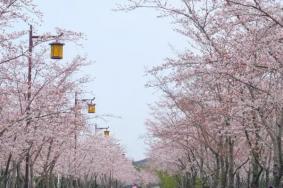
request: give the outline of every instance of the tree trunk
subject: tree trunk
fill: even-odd
[[[8,178],[8,174],[10,163],[12,158],[12,154],[10,152],[8,159],[5,170],[4,175],[4,188],[7,188]]]
[[[236,177],[236,188],[241,188],[240,185],[241,183],[240,176],[239,172],[237,172]]]
[[[227,157],[220,156],[220,160],[221,172],[220,181],[221,179],[220,183],[221,181],[221,188],[227,188],[226,183],[227,185],[227,168],[226,161],[227,163],[226,158]]]
[[[283,167],[282,148],[282,142],[281,138],[282,136],[283,118],[283,109],[281,109],[280,117],[280,121],[276,123],[275,128],[276,137],[274,141],[273,139],[273,148],[274,152],[273,163],[273,168],[274,184],[274,188],[280,188],[280,182],[282,177],[283,171]]]
[[[215,175],[213,179],[213,186],[211,187],[216,188],[220,187],[219,186],[220,174],[220,162],[219,155],[217,154],[215,154],[216,165],[215,170]]]
[[[250,178],[251,174],[250,163],[249,166],[247,177],[247,188],[250,188]]]
[[[16,187],[17,173],[17,164],[14,160],[12,163],[13,167],[12,176],[12,180],[10,186],[11,188],[15,188]]]
[[[227,183],[229,183],[228,188],[234,188],[234,143],[232,139],[231,138],[231,137],[228,138],[229,150],[229,164],[228,179],[229,182]]]

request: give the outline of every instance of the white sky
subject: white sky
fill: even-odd
[[[169,43],[177,49],[182,49],[185,45],[185,39],[180,35],[172,30],[172,26],[167,19],[160,19],[156,18],[157,14],[154,10],[142,9],[128,13],[112,11],[116,4],[126,2],[125,0],[48,0],[44,1],[36,0],[35,2],[44,14],[44,22],[40,28],[34,28],[42,32],[53,32],[55,27],[59,27],[81,32],[87,35],[87,39],[84,43],[84,48],[79,51],[87,55],[89,59],[96,62],[81,73],[88,74],[96,78],[88,86],[88,91],[95,93],[97,108],[97,114],[112,114],[123,117],[119,119],[110,118],[108,122],[99,121],[98,126],[110,126],[111,135],[117,138],[126,149],[128,158],[139,160],[144,158],[146,149],[142,137],[146,132],[144,125],[144,121],[149,117],[149,109],[147,105],[157,100],[157,95],[153,96],[153,90],[144,87],[148,77],[144,76],[146,67],[161,64],[164,58],[169,57],[174,55]],[[75,56],[76,49],[67,48],[67,44],[63,55]]]

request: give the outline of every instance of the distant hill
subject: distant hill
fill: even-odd
[[[145,159],[144,159],[137,161],[133,161],[133,165],[138,168],[143,168],[147,166],[149,162],[149,159],[147,158]]]

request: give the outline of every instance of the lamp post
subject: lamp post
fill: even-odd
[[[107,129],[109,129],[109,125],[108,127],[98,127],[96,123],[95,126],[95,133],[96,135],[99,130],[104,130],[104,136],[107,137],[110,135],[110,131]]]
[[[76,124],[77,116],[77,109],[78,103],[79,101],[83,102],[87,102],[88,104],[88,113],[95,113],[96,111],[95,106],[96,104],[94,103],[95,97],[94,97],[90,99],[78,99],[78,94],[79,93],[75,92],[75,108],[74,106],[75,114],[75,123],[74,121],[75,126],[74,137],[75,141],[74,145],[75,143],[74,151],[75,149],[74,157],[75,161],[74,166],[75,174],[76,176],[76,159],[77,151],[76,153],[77,147],[77,125],[76,127],[77,123]],[[77,183],[76,179],[75,182]]]
[[[95,107],[96,105],[94,102],[95,98],[96,97],[94,97],[90,99],[78,99],[77,95],[78,95],[76,91],[75,94],[75,107],[76,109],[79,101],[83,102],[87,102],[88,104],[88,113],[95,113],[96,111]]]
[[[95,97],[94,97],[90,99],[78,99],[77,95],[78,95],[76,91],[75,94],[75,149],[76,151],[77,143],[77,135],[76,131],[77,133],[76,127],[77,111],[77,106],[79,101],[86,102],[88,102],[88,113],[94,113],[96,112],[95,105],[97,105],[93,102],[95,99]]]
[[[27,83],[28,87],[27,94],[27,106],[26,111],[27,115],[26,128],[28,128],[30,124],[30,117],[31,97],[32,76],[32,53],[34,45],[33,44],[33,39],[37,39],[42,37],[43,36],[33,35],[33,30],[32,25],[30,25],[29,36],[29,44],[28,53],[29,51],[28,58],[28,78]],[[29,188],[29,181],[30,163],[30,158],[29,154],[31,147],[31,145],[27,150],[25,159],[26,161],[25,171],[25,175],[24,188]],[[63,47],[61,51],[57,59],[62,59],[63,57]],[[63,35],[64,34],[61,34],[57,36],[48,36],[48,38],[56,38],[56,39]],[[52,58],[54,54],[54,49],[53,51],[51,47],[51,58]],[[53,44],[53,49],[57,48],[55,47],[57,46]],[[58,43],[61,44],[63,43]]]

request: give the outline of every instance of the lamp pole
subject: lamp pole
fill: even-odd
[[[30,117],[31,111],[31,96],[32,78],[32,59],[33,43],[33,39],[36,39],[41,37],[42,36],[34,35],[33,34],[33,29],[32,25],[30,25],[29,32],[29,42],[28,53],[29,51],[28,58],[28,78],[27,83],[28,87],[27,94],[27,103],[26,112],[27,116],[26,127],[26,131],[28,134],[28,128],[29,126],[31,121]],[[31,143],[28,141],[29,146],[26,153],[25,160],[26,164],[25,165],[25,173],[24,188],[29,188],[31,184],[30,177],[30,163],[31,163],[30,159],[30,155],[29,155],[31,147]],[[56,36],[48,36],[48,38],[56,38],[56,39],[62,36],[63,34],[62,32],[60,35]],[[58,59],[62,59],[61,55],[60,58],[56,58]]]
[[[77,156],[77,131],[78,133],[77,128],[77,118],[78,114],[77,113],[77,109],[79,102],[79,101],[84,102],[90,101],[90,104],[92,104],[92,103],[95,99],[95,97],[94,97],[91,99],[78,99],[78,94],[79,93],[75,92],[75,108],[74,106],[75,116],[74,124],[75,126],[74,137],[75,141],[74,150],[74,172],[76,177],[77,173],[77,166],[76,162]],[[75,187],[77,187],[77,179],[75,176]],[[90,112],[90,109],[88,109],[89,114],[90,113],[94,113],[95,112]]]
[[[75,126],[75,138],[74,136],[75,142],[75,151],[77,147],[77,129],[76,125],[77,121],[76,123],[77,117],[77,108],[80,100],[82,102],[87,102],[89,101],[91,105],[95,99],[95,97],[94,97],[91,99],[78,99],[78,94],[79,93],[75,92],[75,108],[74,106],[75,114],[75,122],[74,120]],[[89,113],[93,113],[95,112],[90,112],[89,108],[88,111]]]
[[[27,100],[27,106],[26,110],[27,116],[26,129],[28,129],[30,122],[30,111],[31,87],[31,79],[32,61],[32,54],[33,42],[32,25],[30,25],[29,36],[29,46],[28,63],[28,78],[27,85],[28,83]],[[30,159],[29,152],[30,148],[28,148],[26,155],[25,161],[26,159],[25,174],[25,179],[24,188],[29,188],[29,167]],[[27,131],[28,133],[28,130]]]
[[[75,126],[75,132],[74,137],[75,141],[74,145],[75,143],[74,150],[75,150],[74,153],[74,160],[75,164],[74,162],[75,177],[75,183],[77,183],[76,176],[77,175],[76,168],[77,168],[76,165],[77,147],[77,121],[76,123],[77,119],[77,104],[78,106],[77,92],[75,92],[75,118],[74,122]]]
[[[76,153],[77,143],[77,129],[76,125],[77,113],[77,104],[78,106],[77,92],[75,92],[75,122],[74,120],[75,124],[75,151]]]

